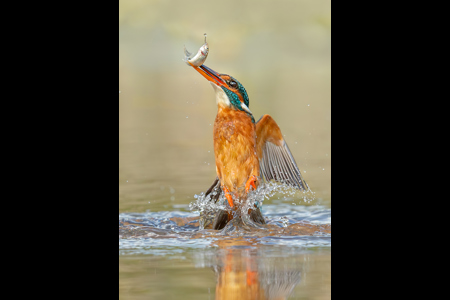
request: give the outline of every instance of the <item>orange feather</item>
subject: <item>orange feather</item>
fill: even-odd
[[[214,125],[214,146],[216,166],[216,171],[222,185],[228,188],[230,192],[241,199],[246,199],[245,184],[252,175],[259,178],[259,162],[256,150],[256,127],[249,117],[246,112],[237,110],[223,106],[219,106]],[[260,183],[257,180],[256,187]]]
[[[281,131],[277,124],[270,115],[265,114],[256,124],[257,146],[257,152],[258,158],[262,159],[262,151],[265,143],[270,142],[278,146],[282,146],[283,138]]]

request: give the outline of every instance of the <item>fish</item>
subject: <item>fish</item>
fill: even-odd
[[[191,53],[187,50],[185,46],[184,47],[185,59],[182,61],[185,61],[187,65],[193,66],[194,67],[198,67],[202,65],[205,61],[208,55],[209,51],[209,46],[207,42],[206,41],[206,33],[205,35],[205,42],[200,48],[195,56],[191,58]]]
[[[207,43],[206,43],[201,47],[200,48],[195,56],[191,58],[191,53],[184,46],[184,51],[186,56],[184,60],[188,65],[198,67],[202,65],[205,61],[208,55],[209,51],[209,47]]]

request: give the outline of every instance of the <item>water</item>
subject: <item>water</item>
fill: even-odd
[[[322,281],[328,281],[321,289],[325,289],[324,296],[329,294],[330,266],[329,256],[331,249],[331,210],[325,206],[319,205],[304,206],[288,204],[262,205],[262,211],[267,224],[254,226],[244,216],[233,219],[221,230],[208,229],[209,225],[203,226],[206,222],[202,218],[208,218],[218,208],[225,208],[224,203],[211,204],[208,197],[196,195],[196,200],[185,206],[177,205],[177,210],[140,213],[119,213],[119,268],[139,267],[145,275],[138,278],[146,297],[154,298],[177,299],[181,296],[185,299],[287,299],[301,299],[308,290],[304,290],[305,279],[314,267],[318,259],[321,265]],[[271,184],[257,190],[253,195],[254,199],[272,195],[274,191],[286,193],[286,187]],[[125,297],[128,293],[120,289],[120,296]],[[119,278],[122,283],[127,281],[123,274]],[[146,266],[136,266],[136,259]],[[304,201],[313,201],[304,194]],[[197,276],[197,281],[191,282],[193,276]],[[177,271],[171,273],[166,269],[173,269]],[[300,194],[288,191],[289,195]],[[131,291],[132,295],[136,295],[137,291]],[[295,197],[288,200],[295,201]],[[172,286],[166,286],[170,282]]]
[[[204,249],[215,247],[223,241],[243,238],[260,245],[280,245],[305,248],[318,247],[331,247],[331,210],[322,206],[296,207],[292,209],[287,205],[268,205],[263,207],[263,211],[267,224],[264,229],[244,228],[239,222],[229,223],[223,230],[200,229],[198,213],[183,211],[173,211],[141,213],[125,213],[119,214],[119,255],[136,254],[155,254],[154,250],[158,250],[158,254],[168,255],[189,249]]]
[[[177,251],[173,249],[171,254],[154,251],[154,254],[142,254],[119,256],[119,267],[122,271],[119,275],[119,298],[128,299],[286,299],[330,299],[330,251],[326,248],[277,247],[263,245],[255,246],[250,239],[243,238],[225,242],[216,247],[202,250],[194,249]]]

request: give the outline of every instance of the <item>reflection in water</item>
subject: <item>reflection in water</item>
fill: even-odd
[[[121,281],[124,286],[136,286],[140,288],[129,292],[124,287],[120,291],[125,295],[133,294],[144,289],[151,299],[215,299],[228,299],[303,299],[312,295],[329,298],[330,281],[331,210],[322,206],[293,206],[280,204],[263,206],[268,223],[262,228],[247,227],[236,219],[221,231],[200,228],[198,213],[183,211],[174,211],[119,214],[119,257],[129,257],[121,260],[121,268],[132,273],[122,273]],[[141,274],[140,276],[127,278],[128,274]],[[197,292],[193,293],[193,287],[197,287]],[[148,261],[144,265],[141,260]]]
[[[300,283],[302,274],[305,270],[305,260],[303,255],[293,256],[286,258],[279,255],[271,256],[266,249],[260,249],[255,246],[257,241],[254,239],[234,239],[220,240],[213,243],[218,246],[219,250],[207,254],[203,253],[199,253],[196,258],[197,262],[204,266],[212,267],[216,276],[216,294],[215,299],[286,299],[292,292],[295,286]]]

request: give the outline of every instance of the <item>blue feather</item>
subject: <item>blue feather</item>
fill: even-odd
[[[241,103],[237,94],[236,94],[230,90],[222,86],[222,88],[228,97],[230,101],[230,102],[233,106],[235,108],[239,110],[244,111],[241,106]],[[242,85],[241,85],[238,81],[239,89],[242,93],[241,87],[243,90],[243,94],[244,102],[247,106],[248,108],[248,97],[245,90]],[[253,115],[247,112],[246,112],[251,118],[252,119],[252,123],[256,123],[255,122]]]

